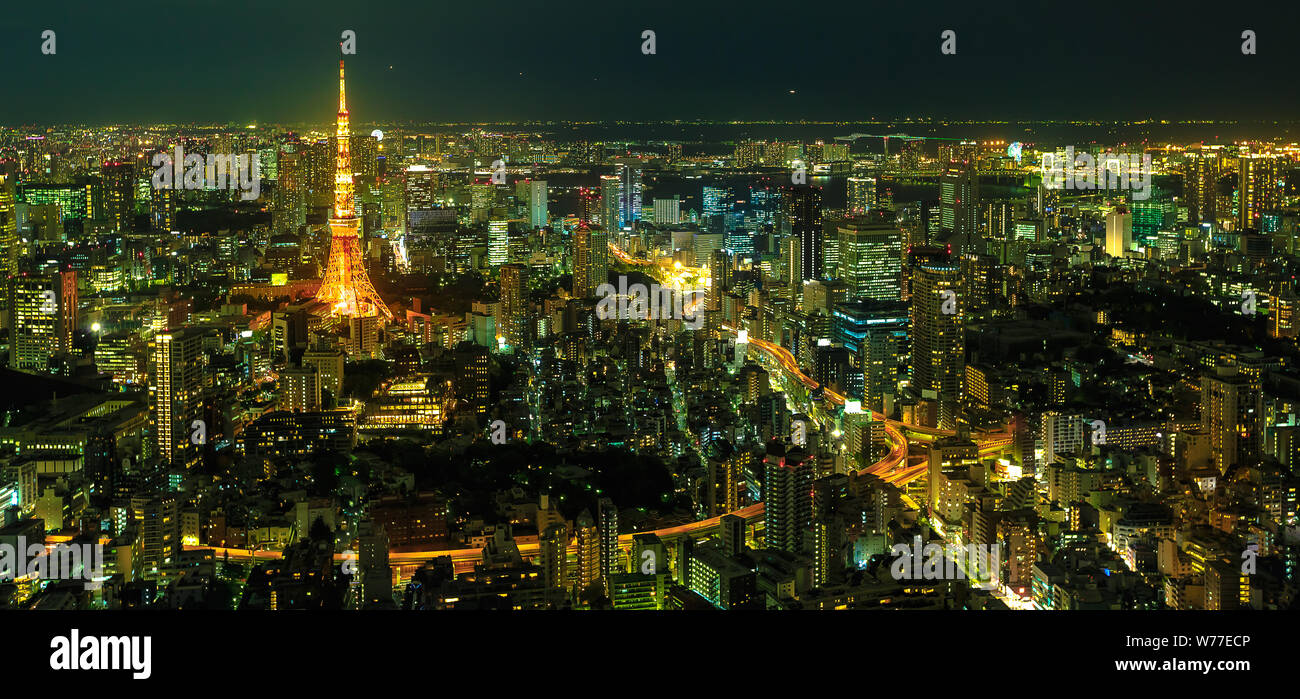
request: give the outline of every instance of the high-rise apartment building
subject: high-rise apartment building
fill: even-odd
[[[779,441],[769,442],[764,459],[765,477],[763,498],[765,505],[765,547],[795,554],[801,550],[804,529],[811,523],[812,507],[812,488],[816,459],[801,447],[790,447]]]

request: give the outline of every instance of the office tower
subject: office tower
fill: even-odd
[[[201,448],[192,437],[195,422],[202,418],[203,357],[202,348],[202,331],[197,329],[183,329],[158,333],[151,342],[150,383],[149,388],[153,428],[157,448],[155,452],[162,461],[189,468],[197,464]]]
[[[852,215],[864,215],[876,204],[876,178],[867,176],[862,177],[849,177],[847,181],[847,205],[848,213]]]
[[[720,217],[726,212],[728,195],[726,188],[714,186],[704,186],[702,189],[702,215],[707,216],[715,216]]]
[[[573,234],[572,250],[573,268],[573,298],[583,299],[596,297],[598,286],[607,283],[608,277],[608,240],[606,230],[598,228],[593,229],[581,222]]]
[[[376,177],[378,173],[378,158],[380,146],[378,139],[369,134],[352,134],[350,138],[349,146],[354,177]]]
[[[905,325],[895,324],[867,329],[859,353],[859,364],[863,377],[862,402],[871,410],[887,412],[893,398],[897,393],[898,377],[902,364],[902,357],[908,344],[908,335]]]
[[[876,460],[879,447],[883,447],[885,436],[885,422],[874,420],[870,409],[864,410],[861,404],[855,401],[848,401],[845,405],[844,412],[841,422],[848,453],[857,467],[862,468],[870,465]]]
[[[1113,257],[1122,257],[1130,250],[1132,243],[1132,234],[1133,216],[1123,207],[1119,207],[1106,215],[1106,243],[1105,250],[1107,254]]]
[[[523,348],[529,339],[529,321],[527,295],[528,268],[521,264],[508,264],[501,267],[500,274],[500,315],[497,329],[500,336],[504,338],[504,345],[513,348]]]
[[[621,181],[619,177],[614,175],[601,175],[600,180],[600,216],[599,225],[607,231],[617,231],[621,225],[620,219]]]
[[[1131,217],[1132,241],[1146,247],[1155,247],[1160,232],[1170,230],[1176,225],[1174,204],[1170,192],[1162,187],[1153,185],[1148,188],[1146,199],[1134,199],[1129,205]]]
[[[815,458],[801,447],[789,447],[778,440],[768,444],[764,459],[765,477],[763,500],[765,504],[765,547],[797,554],[802,547],[803,530],[811,523],[812,498],[811,490],[814,473]]]
[[[283,144],[277,158],[278,170],[275,191],[273,197],[273,232],[296,231],[305,222],[308,182],[306,162],[307,156],[302,152],[300,144],[289,142]]]
[[[680,221],[680,199],[675,195],[672,199],[660,198],[654,198],[654,223],[658,225],[677,225]]]
[[[488,266],[499,267],[509,261],[509,222],[501,219],[495,219],[488,222]]]
[[[358,316],[347,318],[346,324],[348,334],[344,342],[344,349],[352,358],[373,358],[379,350],[379,330],[380,316]]]
[[[279,373],[280,405],[281,409],[291,412],[310,412],[319,411],[322,406],[322,383],[319,375],[314,367],[285,369]]]
[[[807,280],[817,279],[822,276],[823,247],[822,197],[820,188],[807,185],[788,188],[786,192],[787,198],[786,203],[792,235],[799,240],[800,256],[798,272],[800,282]]]
[[[528,202],[528,220],[531,230],[545,227],[549,224],[548,211],[548,183],[544,179],[527,182]]]
[[[1271,338],[1295,338],[1300,334],[1300,300],[1290,285],[1284,285],[1277,293],[1269,295],[1269,304],[1270,312],[1268,333]]]
[[[105,214],[115,232],[129,232],[133,230],[134,215],[135,181],[134,166],[130,163],[113,162],[105,164],[102,169]]]
[[[332,317],[372,317],[381,315],[390,320],[394,317],[369,280],[359,234],[360,220],[354,209],[354,189],[350,150],[349,113],[346,105],[344,77],[344,62],[340,60],[339,81],[339,108],[336,124],[337,148],[335,168],[333,215],[329,222],[331,233],[330,251],[327,269],[315,299],[328,304],[327,313]]]
[[[7,281],[7,307],[10,311],[9,336],[9,367],[22,370],[47,371],[50,367],[50,359],[53,355],[71,352],[73,335],[77,320],[77,283],[75,270],[51,275],[13,277]]]
[[[918,397],[939,401],[939,426],[948,429],[955,428],[957,409],[964,371],[964,294],[959,266],[955,263],[926,261],[916,264],[912,290],[912,388]]]
[[[600,568],[601,578],[605,583],[608,593],[608,582],[611,575],[626,572],[621,560],[622,553],[618,541],[618,512],[612,501],[608,498],[601,498],[598,502],[598,510],[600,542]]]
[[[404,195],[407,211],[427,210],[436,208],[440,183],[440,174],[425,165],[409,165],[405,171],[405,178]]]
[[[336,401],[342,397],[342,386],[346,355],[340,348],[316,347],[307,350],[302,356],[301,363],[304,368],[313,368],[317,373],[322,392],[328,392],[332,399]]]
[[[393,575],[389,562],[389,541],[382,524],[363,519],[358,525],[357,575],[360,579],[361,594],[358,607],[392,602]]]
[[[1252,153],[1241,155],[1238,160],[1238,209],[1237,226],[1238,230],[1252,229],[1262,230],[1261,218],[1263,214],[1272,212],[1280,207],[1282,190],[1283,162],[1281,158],[1272,154]]]
[[[722,307],[722,299],[731,286],[735,268],[734,257],[730,250],[712,250],[707,262],[710,278],[709,286],[707,290],[707,300],[706,309],[712,311],[720,311]]]
[[[488,351],[485,347],[468,342],[461,342],[456,348],[454,357],[456,373],[456,397],[469,402],[473,407],[475,414],[481,417],[487,415],[489,395],[489,358]]]
[[[307,341],[308,315],[302,307],[296,306],[289,306],[285,310],[272,312],[271,316],[269,346],[271,363],[289,362],[292,348],[303,345]]]
[[[1263,408],[1261,391],[1256,383],[1236,366],[1216,367],[1215,372],[1201,377],[1201,429],[1209,434],[1211,460],[1221,474],[1233,466],[1252,467],[1260,457],[1262,441]]]
[[[17,274],[20,249],[18,234],[15,188],[11,178],[0,174],[0,282]],[[64,209],[64,215],[67,216],[67,209]]]
[[[1220,155],[1217,150],[1202,149],[1188,151],[1183,183],[1184,195],[1188,209],[1188,223],[1194,225],[1204,222],[1217,224],[1217,202],[1218,196],[1217,187],[1220,171]]]
[[[898,300],[900,296],[901,262],[902,256],[902,232],[895,226],[888,224],[873,224],[850,221],[838,226],[839,248],[839,267],[838,278],[846,284],[850,300]]]
[[[801,242],[798,237],[790,236],[783,244],[784,272],[783,276],[789,287],[791,298],[797,299],[801,298],[801,291],[803,286],[802,269],[802,255]]]
[[[708,265],[712,255],[716,251],[723,249],[725,241],[722,233],[694,233],[692,236],[693,266],[703,267]]]
[[[954,248],[956,252],[969,252],[965,247],[969,242],[977,238],[980,196],[978,175],[973,161],[952,161],[947,166],[940,179],[940,239],[944,241],[961,240],[962,249]]]
[[[619,164],[617,171],[620,183],[619,198],[619,207],[620,213],[619,228],[630,226],[636,221],[641,220],[642,191],[642,170],[639,163],[626,162]]]
[[[138,529],[139,569],[142,577],[149,580],[157,579],[163,566],[177,560],[182,550],[180,501],[174,494],[141,494],[132,497],[130,503],[133,524]]]

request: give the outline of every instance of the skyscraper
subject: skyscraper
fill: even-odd
[[[600,216],[599,225],[608,231],[616,231],[620,226],[620,216],[621,182],[618,176],[611,175],[603,175],[600,179]]]
[[[528,339],[529,321],[527,311],[527,284],[528,270],[526,266],[521,264],[508,264],[501,267],[500,274],[500,317],[498,321],[498,332],[504,339],[506,345],[512,348],[519,348],[524,346]]]
[[[1239,230],[1249,229],[1262,230],[1260,219],[1262,214],[1276,210],[1280,206],[1281,200],[1282,160],[1275,155],[1258,153],[1242,154],[1238,160],[1238,209],[1237,226]]]
[[[586,223],[581,223],[573,233],[572,251],[573,263],[573,296],[580,299],[594,297],[599,286],[607,282],[608,256],[607,232],[599,228],[590,228]]]
[[[675,196],[670,199],[666,198],[654,198],[654,223],[658,225],[675,225],[679,223],[680,219],[680,202],[679,197]]]
[[[937,400],[939,405],[938,426],[949,429],[955,426],[959,396],[964,372],[964,303],[960,266],[952,262],[923,261],[915,265],[912,289],[912,387],[919,397]]]
[[[1200,149],[1187,152],[1186,168],[1184,174],[1184,192],[1188,210],[1188,223],[1195,225],[1202,222],[1216,223],[1217,219],[1217,186],[1220,170],[1220,153],[1216,150]]]
[[[10,340],[9,367],[22,370],[46,371],[49,367],[49,359],[56,353],[72,352],[72,340],[77,318],[77,284],[75,270],[51,275],[31,276],[17,276],[8,280],[7,306],[11,311],[9,328]]]
[[[535,229],[544,227],[549,224],[548,211],[548,183],[544,180],[536,180],[528,183],[528,219],[530,228]]]
[[[943,174],[940,183],[940,239],[942,243],[960,239],[960,247],[955,245],[954,249],[958,252],[982,252],[982,250],[968,250],[967,247],[978,235],[979,203],[980,199],[978,175],[973,161],[950,161]]]
[[[787,191],[787,213],[790,219],[792,235],[800,240],[800,256],[799,281],[818,279],[822,275],[823,236],[821,188],[809,185],[790,187]]]
[[[847,181],[848,213],[852,215],[863,215],[876,204],[876,178],[864,176],[865,177],[849,177]]]
[[[1123,207],[1119,207],[1106,215],[1106,241],[1105,250],[1107,254],[1113,257],[1122,257],[1130,248],[1132,244],[1132,215]]]
[[[337,147],[334,186],[334,201],[333,216],[330,220],[331,244],[327,270],[316,296],[317,300],[327,303],[329,315],[339,317],[369,317],[381,315],[391,320],[393,316],[371,283],[365,267],[359,234],[360,220],[354,210],[354,189],[350,150],[349,117],[345,96],[344,63],[340,59],[339,74],[339,108],[336,125]]]
[[[898,300],[900,296],[902,233],[895,225],[850,221],[838,227],[839,249],[839,265],[838,278],[848,285],[848,295],[851,300]]]
[[[129,232],[133,231],[135,186],[134,166],[130,163],[115,162],[105,164],[101,170],[105,203],[105,212],[115,232]]]
[[[202,331],[196,328],[158,333],[152,342],[149,392],[154,433],[157,446],[156,453],[164,463],[170,461],[175,466],[190,467],[197,464],[200,446],[191,437],[195,422],[202,418],[202,392],[203,372]]]
[[[17,274],[19,253],[16,205],[15,194],[15,187],[10,177],[0,174],[0,282]],[[64,207],[64,218],[69,216],[68,209]]]
[[[642,193],[642,170],[639,162],[621,162],[618,167],[618,175],[620,182],[619,202],[620,216],[618,227],[630,226],[641,218]]]

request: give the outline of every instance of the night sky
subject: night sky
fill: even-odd
[[[128,2],[16,2],[0,11],[0,124],[201,121],[326,122],[334,112],[335,72],[342,29],[357,32],[357,54],[348,59],[350,104],[356,121],[759,119],[858,120],[912,116],[983,119],[1143,118],[1288,119],[1300,118],[1300,92],[1293,83],[1300,52],[1300,6],[1276,3],[1226,3],[1211,13],[1203,3],[1035,2],[1026,7],[967,2],[634,2],[395,2],[390,0],[300,1],[132,0]],[[1242,56],[1240,33],[1248,27],[1258,33],[1258,56]],[[939,55],[940,32],[957,30],[957,56]],[[41,55],[43,29],[57,31],[57,55]],[[657,31],[657,54],[641,55],[643,29]]]

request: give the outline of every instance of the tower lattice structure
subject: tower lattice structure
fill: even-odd
[[[336,317],[372,317],[382,315],[390,320],[394,317],[369,280],[364,264],[359,236],[360,220],[355,213],[353,201],[354,188],[351,162],[349,116],[345,97],[344,62],[340,59],[339,74],[339,110],[337,116],[337,148],[333,215],[330,220],[331,244],[326,274],[315,298],[329,304],[328,315]]]

